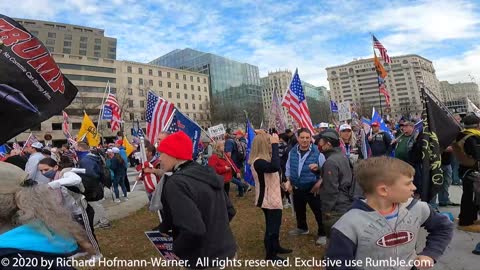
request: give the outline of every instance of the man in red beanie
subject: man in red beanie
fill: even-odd
[[[161,154],[159,158],[161,170],[172,173],[170,177],[165,174],[165,181],[161,195],[162,213],[163,221],[160,227],[160,232],[166,233],[171,230],[173,237],[173,251],[181,260],[188,260],[190,269],[214,267],[211,265],[200,264],[207,257],[211,263],[214,259],[234,258],[236,252],[236,243],[229,224],[236,212],[223,189],[223,178],[217,175],[210,167],[201,165],[193,161],[193,144],[191,140],[184,132],[180,131],[170,135],[161,141],[158,149]]]

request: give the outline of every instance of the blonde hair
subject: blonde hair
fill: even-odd
[[[377,186],[382,183],[388,185],[393,185],[397,180],[401,176],[413,177],[415,173],[415,169],[407,163],[399,159],[385,156],[374,157],[359,161],[355,168],[354,174],[358,182],[365,194],[374,194]]]
[[[270,137],[268,134],[264,133],[260,133],[255,136],[255,137],[252,143],[252,146],[249,157],[248,164],[253,165],[254,161],[257,159],[263,159],[269,161],[271,160],[271,149]]]
[[[224,153],[225,155],[224,151],[222,151],[220,150],[221,146],[224,146],[225,145],[225,141],[224,140],[220,140],[215,143],[215,148],[214,146],[215,152],[215,153],[218,157],[223,158],[224,158]]]
[[[56,203],[56,193],[52,190],[50,190],[48,185],[35,185],[37,186],[23,188],[16,193],[14,199],[14,204],[6,205],[11,207],[16,205],[16,214],[10,221],[11,225],[15,225],[26,224],[36,220],[42,221],[48,229],[63,236],[69,237],[73,237],[82,249],[91,254],[95,254],[95,252],[87,237],[85,230],[77,223],[73,220],[71,212],[62,206]]]

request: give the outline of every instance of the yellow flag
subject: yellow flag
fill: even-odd
[[[376,53],[374,53],[374,63],[378,76],[380,76],[384,80],[387,75],[387,73],[385,69],[378,59],[376,55]]]
[[[135,149],[135,147],[131,145],[126,136],[124,136],[123,139],[123,146],[125,149],[127,156],[128,157]]]
[[[94,124],[87,114],[85,113],[84,112],[84,117],[77,138],[79,141],[86,137],[89,146],[98,146],[100,142],[100,137]]]

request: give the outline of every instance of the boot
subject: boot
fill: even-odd
[[[272,240],[273,248],[276,252],[278,254],[287,254],[292,253],[292,250],[290,249],[284,248],[280,246],[279,240],[279,236],[278,234],[274,234],[271,236]]]

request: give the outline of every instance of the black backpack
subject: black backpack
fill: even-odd
[[[84,187],[84,191],[83,195],[84,195],[86,200],[89,201],[97,201],[103,199],[104,195],[104,190],[103,185],[100,181],[100,179],[95,178],[95,177],[84,174],[79,174],[82,180],[82,183]]]
[[[239,159],[240,159],[242,162],[246,160],[246,150],[247,146],[246,143],[237,139],[234,139],[235,145],[235,149],[237,150]]]

